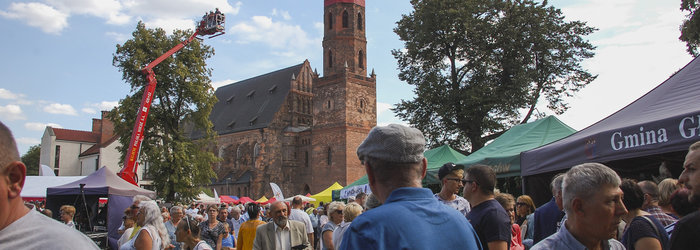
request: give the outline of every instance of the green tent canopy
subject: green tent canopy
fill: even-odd
[[[424,152],[424,155],[428,163],[426,176],[423,180],[423,185],[440,183],[437,177],[437,172],[442,165],[448,162],[457,162],[465,157],[464,155],[453,149],[449,145],[444,145]],[[368,183],[367,175],[364,176],[343,188],[343,190],[356,186],[363,185]]]
[[[520,176],[520,153],[529,150],[539,147],[568,136],[572,134],[576,131],[553,116],[548,117],[524,124],[517,125],[513,127],[487,145],[457,162],[468,167],[475,164],[484,164],[493,167],[497,175],[497,178],[516,176]]]

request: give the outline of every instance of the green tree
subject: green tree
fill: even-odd
[[[21,161],[26,165],[27,169],[27,175],[30,175],[35,176],[39,174],[40,154],[41,147],[40,144],[38,145],[31,146],[25,154],[21,156]]]
[[[210,149],[215,136],[209,116],[216,101],[210,78],[212,69],[207,68],[205,60],[215,54],[211,47],[194,40],[174,55],[166,59],[154,68],[158,83],[144,132],[144,138],[139,159],[149,164],[149,174],[153,179],[154,186],[159,195],[169,201],[193,198],[198,194],[199,186],[209,184],[214,173],[211,167],[218,159]],[[115,132],[120,135],[119,142],[123,145],[128,145],[138,109],[147,80],[140,69],[191,35],[192,31],[176,30],[173,35],[167,35],[163,29],[147,29],[143,23],[139,22],[131,39],[118,46],[113,57],[113,65],[119,69],[124,80],[131,86],[132,94],[125,97],[108,116],[115,123]],[[192,127],[201,132],[201,137],[194,141],[185,131],[185,127]],[[118,148],[124,157],[128,148],[123,146]]]
[[[679,38],[682,41],[686,42],[687,47],[687,51],[691,54],[696,57],[699,55],[698,46],[700,43],[700,16],[696,16],[696,12],[700,6],[699,0],[681,0],[681,11],[687,11],[686,19],[680,27],[681,35]]]
[[[398,62],[399,78],[414,86],[416,97],[412,100],[403,100],[392,109],[403,119],[424,132],[431,146],[446,144],[473,152],[517,123],[526,123],[533,116],[544,115],[536,107],[539,99],[545,99],[550,110],[557,114],[565,112],[568,107],[563,98],[571,95],[597,78],[583,69],[580,63],[585,59],[593,56],[594,47],[582,37],[596,31],[583,22],[575,21],[567,22],[559,9],[529,0],[515,1],[483,0],[449,0],[429,1],[411,0],[414,11],[399,20],[394,31],[404,43],[405,49],[391,51]]]

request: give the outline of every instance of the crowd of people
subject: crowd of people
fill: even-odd
[[[554,176],[550,184],[552,197],[546,204],[536,207],[531,197],[524,195],[516,197],[496,190],[496,175],[492,167],[484,165],[464,166],[452,163],[444,164],[438,172],[442,190],[434,194],[420,184],[426,174],[425,139],[419,130],[401,125],[391,125],[374,127],[356,151],[366,172],[372,194],[361,193],[347,201],[335,201],[315,207],[297,195],[289,202],[279,201],[262,206],[255,203],[241,204],[198,204],[165,206],[142,195],[134,196],[132,205],[125,210],[120,232],[119,249],[316,249],[323,250],[346,249],[658,249],[693,249],[700,245],[700,142],[691,144],[679,179],[664,179],[658,183],[646,180],[621,179],[615,171],[601,163],[583,163]],[[67,205],[60,207],[60,221],[51,219],[50,210],[26,207],[19,195],[23,186],[27,168],[21,163],[11,132],[0,122],[0,241],[3,248],[56,249],[97,249],[95,243],[74,228],[75,207]]]

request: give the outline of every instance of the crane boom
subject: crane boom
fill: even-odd
[[[155,92],[157,83],[153,69],[157,65],[167,58],[168,58],[191,42],[200,35],[213,35],[208,38],[210,38],[224,34],[224,23],[225,19],[224,14],[217,9],[216,12],[211,12],[203,17],[194,33],[189,38],[175,46],[159,57],[151,62],[141,70],[147,77],[148,82],[145,88],[132,132],[131,139],[124,160],[124,166],[118,174],[122,178],[135,185],[138,185],[138,178],[136,174],[138,167],[137,162],[144,137],[144,131],[147,119]]]

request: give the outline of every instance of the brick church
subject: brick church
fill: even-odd
[[[223,159],[213,167],[218,177],[211,185],[221,194],[253,197],[272,196],[270,182],[277,183],[286,195],[317,193],[336,182],[346,185],[363,176],[365,172],[356,155],[356,149],[376,122],[376,75],[367,73],[365,25],[365,0],[324,0],[323,76],[313,71],[308,60],[293,66],[220,87],[215,92],[218,99],[210,116],[218,136],[216,154]]]

